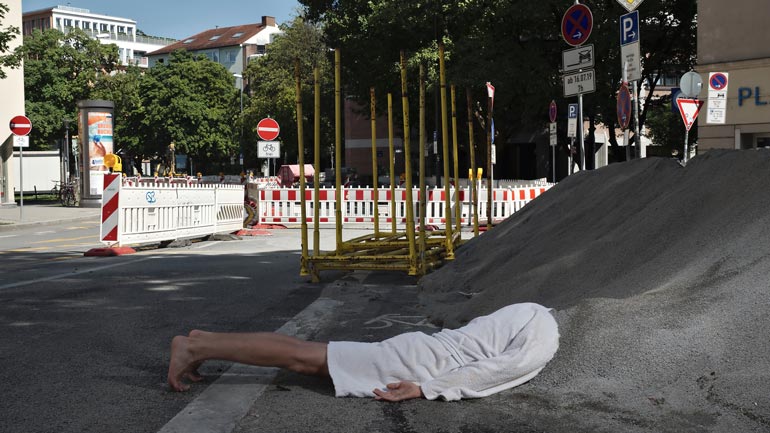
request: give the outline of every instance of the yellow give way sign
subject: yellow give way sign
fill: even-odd
[[[634,11],[642,2],[644,0],[617,0],[620,4],[630,12]]]

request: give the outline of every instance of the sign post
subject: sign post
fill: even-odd
[[[688,159],[689,149],[688,151],[689,132],[697,117],[704,102],[696,99],[678,99],[677,103],[679,107],[682,118],[686,128],[684,147],[684,153],[682,163],[682,165],[686,165]]]
[[[552,182],[556,183],[556,157],[557,135],[557,126],[556,122],[557,116],[557,106],[556,101],[552,100],[549,105],[549,114],[550,124],[549,128],[550,132],[550,143],[552,154],[552,165],[553,175]]]
[[[724,124],[726,120],[727,97],[728,83],[728,72],[713,72],[709,74],[709,82],[708,101],[707,124]]]
[[[593,46],[584,48],[580,46],[587,41],[592,31],[593,25],[593,18],[591,10],[586,6],[577,2],[569,7],[562,18],[561,27],[562,37],[568,45],[580,48],[576,50],[569,50],[563,53],[563,68],[564,72],[578,70],[573,73],[563,75],[565,97],[574,95],[578,95],[578,116],[582,118],[583,107],[582,98],[582,93],[589,93],[595,90],[595,75],[593,69],[582,69],[588,62],[587,56],[593,66]],[[585,154],[582,124],[578,131],[578,144],[580,148],[580,166],[581,170],[585,168]]]
[[[20,180],[19,190],[20,192],[20,221],[23,221],[23,207],[24,203],[23,198],[24,187],[23,178],[23,148],[29,146],[29,140],[28,135],[32,129],[32,125],[30,119],[23,115],[19,115],[14,117],[10,120],[9,127],[14,136],[14,146],[19,146],[19,158]]]
[[[258,141],[258,158],[268,158],[268,172],[271,173],[270,166],[271,160],[280,157],[280,142],[275,141],[278,137],[280,133],[280,127],[277,121],[268,117],[259,121],[257,125],[257,134],[263,141]],[[263,154],[266,156],[261,156]]]

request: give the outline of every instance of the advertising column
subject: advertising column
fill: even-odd
[[[96,100],[88,100],[78,102],[79,114],[79,126],[81,173],[81,205],[85,207],[99,207],[101,201],[103,185],[103,176],[110,171],[104,164],[104,156],[114,152],[113,133],[113,117],[114,105],[112,101]]]

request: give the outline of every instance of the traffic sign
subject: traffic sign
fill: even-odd
[[[13,147],[25,148],[29,147],[29,136],[14,135],[13,138]]]
[[[280,141],[258,141],[258,158],[280,158]]]
[[[639,42],[633,43],[621,46],[621,67],[626,69],[626,81],[636,81],[641,79],[640,44]]]
[[[568,125],[567,136],[572,138],[576,137],[577,127],[578,108],[578,104],[569,104],[568,109]]]
[[[264,118],[258,122],[257,129],[257,133],[259,137],[263,140],[270,141],[274,140],[278,137],[280,132],[280,128],[278,122],[271,118]]]
[[[626,83],[622,83],[617,98],[617,111],[618,123],[623,130],[627,129],[630,122],[631,112],[632,107],[631,102],[631,95]]]
[[[12,118],[9,125],[11,131],[14,135],[21,136],[25,136],[29,134],[32,129],[32,125],[30,119],[23,115],[19,115]]]
[[[635,10],[642,2],[644,0],[617,0],[620,4],[630,12]]]
[[[710,90],[719,91],[724,90],[726,91],[728,84],[728,74],[726,73],[716,72],[718,73],[710,73],[709,78],[709,82]]]
[[[578,46],[587,41],[591,33],[593,25],[593,17],[589,8],[582,4],[573,4],[565,13],[562,20],[562,36],[567,43],[572,46]]]
[[[551,122],[549,125],[550,135],[550,139],[549,141],[551,146],[555,146],[558,144],[557,133],[557,126],[556,122]]]
[[[564,87],[564,96],[567,97],[587,93],[595,92],[595,75],[593,69],[564,75],[563,79]]]
[[[572,49],[564,50],[562,54],[563,58],[563,71],[568,72],[581,69],[593,68],[594,64],[594,55],[593,44],[582,46]]]
[[[632,43],[639,42],[639,15],[638,11],[632,11],[634,12],[620,16],[620,45],[623,46]]]
[[[705,101],[694,99],[678,99],[677,101],[683,121],[688,132],[690,130],[696,119],[704,102]]]
[[[557,117],[557,107],[556,102],[552,100],[550,104],[549,105],[549,116],[550,122],[555,122]]]
[[[689,98],[693,98],[697,97],[700,93],[702,86],[702,79],[699,74],[693,71],[689,71],[683,75],[680,79],[680,88],[683,95]]]
[[[706,123],[711,124],[724,124],[726,121],[727,101],[728,81],[728,73],[724,72],[711,72],[709,76],[708,107]]]

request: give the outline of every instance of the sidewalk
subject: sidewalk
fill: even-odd
[[[40,226],[53,225],[78,221],[98,221],[101,209],[97,208],[65,207],[56,202],[40,201],[24,201],[23,212],[17,201],[17,206],[0,206],[0,232],[25,228],[38,225]]]

